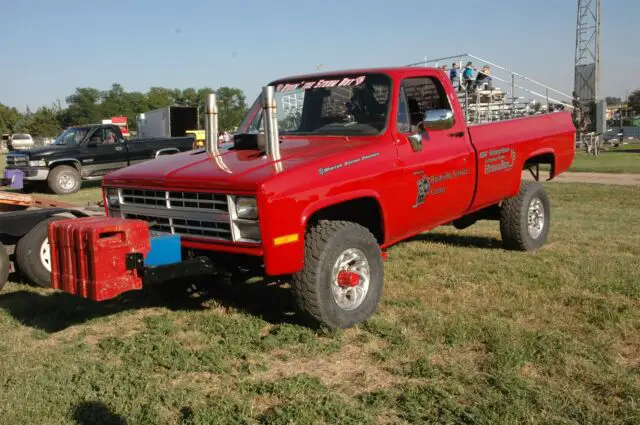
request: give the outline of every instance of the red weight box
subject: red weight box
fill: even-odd
[[[144,256],[150,251],[150,242],[148,224],[144,221],[100,216],[54,221],[49,224],[49,236],[52,272],[51,279],[52,287],[76,295],[98,301],[114,298],[124,292],[142,288],[142,278],[136,269],[127,269],[127,254],[138,253]]]

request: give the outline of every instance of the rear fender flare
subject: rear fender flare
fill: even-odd
[[[557,159],[554,150],[550,148],[544,148],[533,151],[529,154],[522,164],[521,169],[523,169],[527,162],[528,162],[533,158],[538,157],[544,155],[549,155],[554,159],[551,163],[551,173],[549,179],[553,178],[555,173],[556,167],[556,163]]]

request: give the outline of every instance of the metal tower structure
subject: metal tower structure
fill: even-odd
[[[580,97],[581,103],[593,102],[598,98],[599,92],[599,86],[600,68],[599,64],[600,54],[600,17],[601,15],[600,0],[578,0],[576,35],[575,66],[574,77],[574,94]]]

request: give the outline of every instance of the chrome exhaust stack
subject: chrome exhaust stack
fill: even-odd
[[[205,100],[205,110],[206,114],[205,127],[205,145],[207,153],[216,156],[220,154],[217,143],[218,135],[218,111],[215,93],[207,93]]]
[[[273,86],[263,87],[263,117],[264,121],[266,153],[268,158],[276,161],[280,160],[280,149],[277,116],[277,105],[275,99],[275,92]]]

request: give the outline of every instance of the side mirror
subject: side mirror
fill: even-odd
[[[428,141],[428,135],[424,134],[429,130],[445,130],[453,127],[455,121],[453,111],[446,109],[435,109],[426,111],[422,121],[417,126],[417,130],[408,136],[408,138],[414,152],[420,152],[423,148],[423,140],[425,136]]]
[[[424,130],[445,130],[453,127],[454,123],[454,115],[452,110],[446,109],[436,109],[432,110],[427,110],[425,113],[424,118],[420,125]]]

